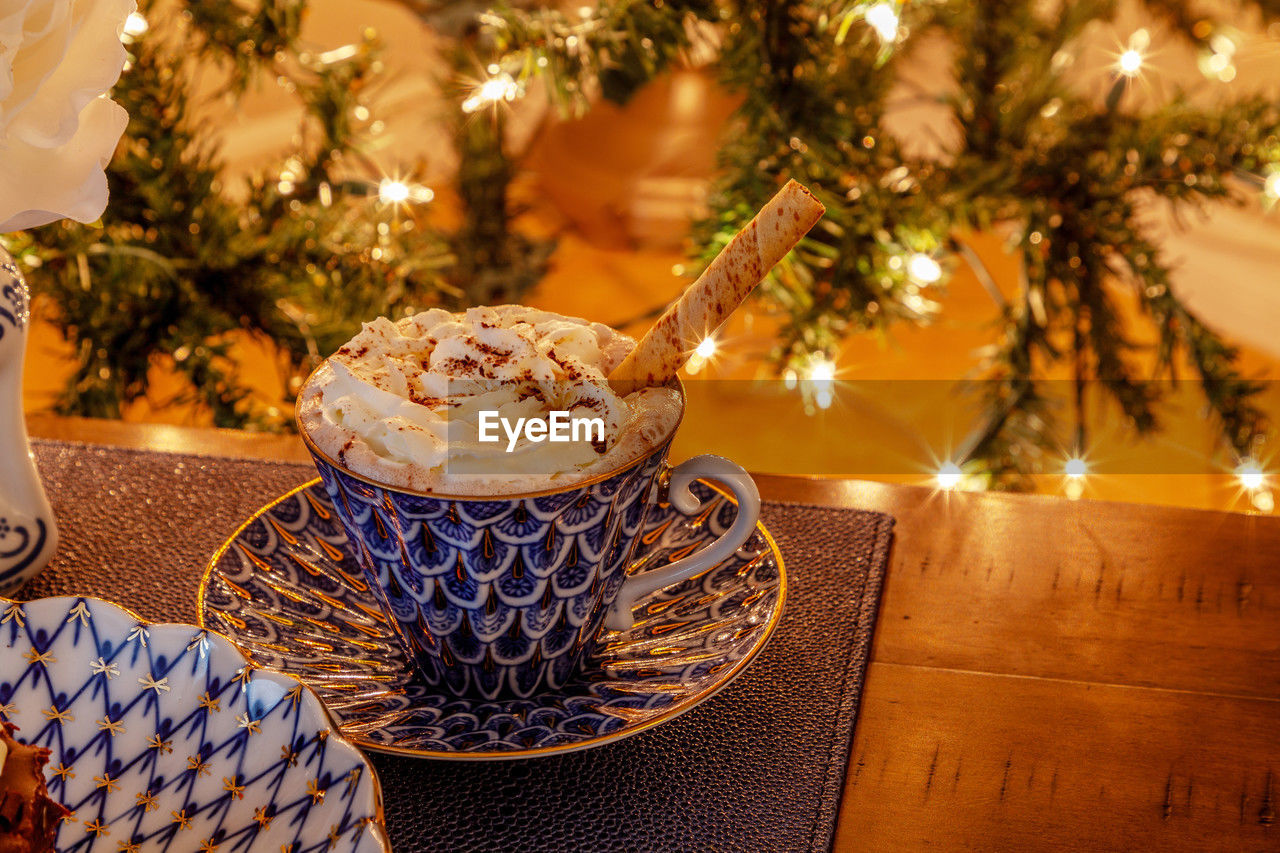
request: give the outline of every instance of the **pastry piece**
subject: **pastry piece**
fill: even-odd
[[[616,392],[624,395],[645,387],[662,387],[673,379],[699,343],[725,320],[779,261],[795,246],[825,212],[823,205],[802,185],[792,180],[768,202],[744,229],[734,236],[700,276],[661,316],[632,351],[609,375],[609,382]]]
[[[13,737],[16,727],[0,720],[0,853],[44,853],[55,850],[54,841],[59,824],[69,811],[49,797],[43,775],[43,768],[49,759],[50,749],[23,744]]]

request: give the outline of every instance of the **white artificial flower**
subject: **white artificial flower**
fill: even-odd
[[[127,123],[127,111],[105,96],[121,75],[126,57],[120,37],[125,20],[135,8],[135,0],[0,0],[0,233],[37,226],[66,217],[82,222],[94,222],[105,209],[108,193],[104,170]]]

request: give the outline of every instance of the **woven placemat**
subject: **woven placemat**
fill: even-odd
[[[783,553],[790,585],[786,612],[769,646],[742,676],[717,696],[670,723],[598,749],[532,760],[465,763],[373,755],[384,789],[388,827],[396,851],[561,851],[828,850],[831,845],[879,596],[890,548],[893,520],[884,514],[766,502],[762,517]],[[198,580],[212,553],[248,515],[288,489],[315,476],[309,465],[156,453],[63,442],[36,441],[35,452],[63,537],[51,567],[17,593],[20,599],[63,594],[93,595],[120,603],[153,620],[195,622]]]

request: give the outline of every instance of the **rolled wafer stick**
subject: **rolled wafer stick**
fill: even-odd
[[[791,179],[759,212],[745,228],[740,231],[712,261],[697,280],[663,313],[633,350],[609,375],[610,386],[619,394],[627,394],[645,387],[661,386],[673,379],[701,340],[717,328],[734,311],[765,276],[800,240],[826,211],[823,205],[802,185]]]

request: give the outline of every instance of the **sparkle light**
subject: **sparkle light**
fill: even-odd
[[[957,487],[960,483],[963,477],[963,473],[960,467],[955,462],[949,461],[940,466],[936,473],[935,479],[939,488],[946,490],[951,490]]]
[[[801,390],[806,402],[806,411],[812,414],[812,406],[824,410],[830,408],[834,401],[833,384],[836,374],[836,363],[820,353],[811,353],[801,375],[804,381]]]
[[[691,375],[696,375],[712,360],[718,349],[718,343],[713,335],[708,335],[699,342],[690,355],[685,366],[686,371]]]
[[[486,106],[513,100],[519,95],[519,86],[509,73],[500,72],[479,84],[462,104],[463,112],[472,113]]]
[[[385,204],[398,204],[410,202],[418,202],[423,203],[431,201],[434,197],[434,191],[428,187],[418,184],[412,184],[400,180],[387,178],[382,180],[379,184],[378,193],[379,200]]]
[[[1280,169],[1273,172],[1265,179],[1263,189],[1264,194],[1268,199],[1275,200],[1280,200]]]
[[[1124,51],[1120,56],[1117,63],[1117,67],[1120,73],[1126,76],[1132,77],[1140,72],[1143,62],[1143,57],[1141,52],[1135,49],[1131,48]]]
[[[1077,457],[1071,457],[1066,462],[1064,466],[1064,473],[1068,478],[1077,479],[1082,479],[1088,474],[1088,466],[1084,459]]]
[[[813,382],[822,383],[830,383],[835,377],[836,368],[835,363],[822,356],[815,356],[810,364],[805,378]]]
[[[1250,459],[1236,467],[1235,473],[1242,487],[1250,491],[1261,489],[1265,482],[1265,474],[1259,465]]]
[[[410,190],[407,184],[401,181],[389,179],[385,179],[380,182],[379,189],[379,200],[385,203],[401,203],[408,200],[410,195]]]
[[[896,40],[898,32],[899,17],[896,10],[892,4],[884,2],[878,2],[868,8],[864,14],[864,19],[877,33],[884,42],[892,42]]]
[[[923,284],[933,284],[940,280],[942,273],[941,267],[937,261],[927,254],[918,252],[911,255],[907,263],[907,272],[911,278]]]
[[[129,14],[123,26],[123,34],[131,39],[135,39],[146,33],[149,28],[149,24],[144,16],[135,11]]]
[[[1126,48],[1120,55],[1116,64],[1117,71],[1124,76],[1132,77],[1138,74],[1141,70],[1145,60],[1145,50],[1150,46],[1150,36],[1146,29],[1138,29],[1130,37]]]

